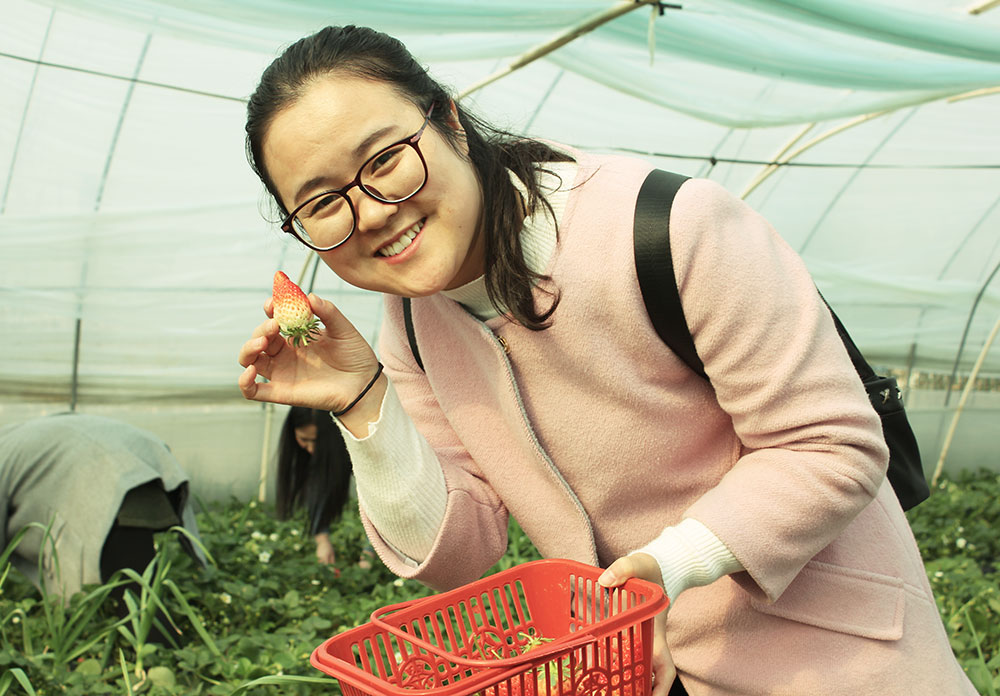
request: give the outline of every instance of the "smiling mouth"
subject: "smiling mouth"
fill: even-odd
[[[397,241],[382,248],[376,252],[383,257],[391,257],[400,253],[409,246],[422,229],[426,221],[421,220],[408,229]]]

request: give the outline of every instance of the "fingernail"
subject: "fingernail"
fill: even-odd
[[[605,586],[609,586],[614,584],[617,578],[613,572],[609,569],[606,569],[601,575],[598,579],[598,583]]]

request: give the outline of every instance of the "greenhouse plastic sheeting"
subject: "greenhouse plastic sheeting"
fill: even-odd
[[[290,42],[331,22],[367,24],[399,36],[436,75],[459,93],[508,65],[523,53],[603,12],[633,4],[592,0],[414,1],[0,0],[0,331],[4,337],[0,374],[0,400],[103,404],[143,401],[238,401],[236,351],[262,316],[273,273],[279,269],[338,304],[366,336],[376,339],[381,316],[380,298],[344,284],[276,229],[266,200],[244,157],[244,105],[262,69]],[[597,152],[632,153],[658,166],[717,181],[761,211],[805,259],[822,290],[871,360],[884,365],[948,372],[957,358],[967,373],[1000,314],[1000,287],[992,280],[1000,255],[1000,11],[951,0],[699,0],[637,7],[463,98],[470,107],[502,126]],[[985,357],[984,373],[1000,373],[999,348]],[[767,164],[788,159],[771,173]]]

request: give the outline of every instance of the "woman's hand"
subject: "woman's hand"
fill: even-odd
[[[281,336],[278,322],[271,318],[259,325],[239,352],[239,364],[245,368],[237,381],[245,399],[286,404],[331,411],[341,410],[354,400],[376,373],[378,361],[371,347],[350,322],[332,303],[310,293],[308,297],[312,311],[324,323],[319,335],[306,346],[295,347]],[[363,411],[363,405],[381,404],[387,379],[381,375],[375,385],[351,412]],[[269,297],[264,307],[266,316],[273,317],[273,302]],[[267,382],[257,382],[257,376],[265,378]]]
[[[335,554],[334,549],[328,534],[315,534],[316,550],[316,556],[319,563],[329,565],[335,563]]]
[[[598,580],[599,584],[610,588],[620,586],[629,578],[636,577],[652,582],[662,586],[662,575],[659,565],[651,555],[644,553],[635,553],[618,559],[607,568]],[[676,670],[667,645],[665,628],[667,615],[667,608],[655,618],[652,659],[653,677],[653,687],[651,696],[667,696],[676,676]]]

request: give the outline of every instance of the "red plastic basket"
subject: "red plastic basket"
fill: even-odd
[[[596,584],[602,569],[569,560],[550,559],[526,563],[447,592],[377,610],[369,623],[329,638],[312,652],[311,665],[338,679],[344,696],[577,696],[648,696],[651,689],[651,655],[653,619],[668,603],[661,587],[636,578],[611,591]]]

